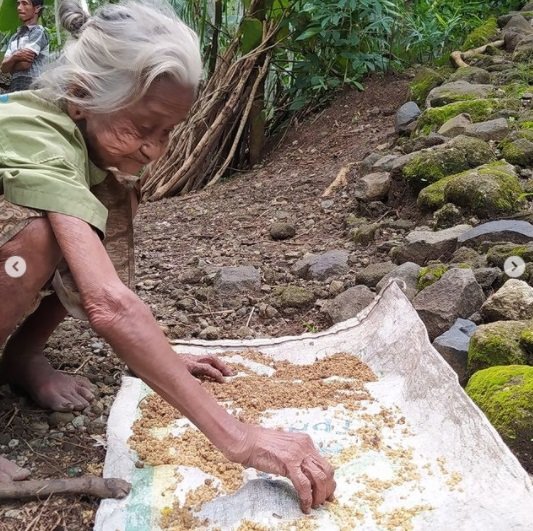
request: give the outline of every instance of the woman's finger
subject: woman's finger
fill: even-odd
[[[303,472],[300,467],[292,467],[288,472],[288,476],[295,488],[299,497],[301,510],[306,514],[309,513],[313,503],[313,494],[311,482]]]
[[[206,363],[196,363],[192,368],[191,373],[195,376],[201,376],[208,377],[218,382],[223,383],[224,381],[224,377],[222,373],[217,369]]]
[[[231,376],[234,374],[231,368],[216,356],[207,356],[201,360],[202,363],[206,363],[214,367],[220,371],[224,376]]]
[[[314,462],[312,457],[307,457],[302,463],[301,468],[304,473],[311,483],[313,500],[313,508],[316,508],[324,503],[328,495],[327,489],[329,481],[325,472],[320,468],[318,464]]]

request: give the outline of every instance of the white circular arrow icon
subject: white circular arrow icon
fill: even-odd
[[[26,272],[27,266],[26,261],[22,257],[18,256],[10,256],[6,261],[4,267],[7,275],[13,278],[19,278],[23,276]]]
[[[504,266],[504,270],[507,276],[511,278],[518,278],[522,276],[525,272],[526,264],[522,258],[518,256],[511,256],[505,261]]]

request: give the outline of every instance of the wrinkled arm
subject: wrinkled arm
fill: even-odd
[[[241,444],[246,437],[246,426],[226,412],[201,386],[189,372],[168,343],[147,306],[120,281],[103,245],[97,235],[88,224],[76,218],[50,212],[48,216],[57,240],[74,278],[91,325],[112,347],[128,366],[159,394],[191,420],[224,454],[229,455],[233,447]]]
[[[334,469],[320,454],[308,435],[297,433],[287,433],[242,423],[228,413],[215,400],[189,373],[186,367],[169,345],[147,306],[120,281],[100,239],[88,224],[76,218],[49,212],[48,217],[58,242],[79,290],[85,311],[94,330],[105,338],[129,367],[159,394],[191,420],[230,460],[268,472],[288,476],[297,489],[302,510],[306,512],[332,499],[335,488]]]

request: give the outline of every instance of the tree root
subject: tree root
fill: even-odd
[[[498,40],[487,44],[480,47],[469,50],[464,52],[458,51],[454,51],[451,55],[451,60],[458,68],[470,66],[464,60],[476,55],[485,53],[488,47],[502,48],[504,45],[504,40]]]

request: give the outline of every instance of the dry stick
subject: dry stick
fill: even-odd
[[[476,48],[463,52],[459,51],[455,51],[451,53],[451,58],[458,68],[465,67],[469,66],[463,59],[471,57],[478,54],[482,54],[486,51],[489,46],[491,47],[500,48],[504,46],[504,40],[499,40],[487,44],[480,47]]]
[[[261,82],[264,78],[268,70],[270,62],[270,58],[267,58],[256,79],[251,91],[248,101],[241,119],[241,122],[230,151],[223,164],[219,169],[215,176],[207,183],[206,187],[212,186],[223,176],[235,154],[243,133],[251,111],[257,91]]]
[[[86,476],[78,478],[48,480],[31,480],[0,483],[0,500],[42,498],[54,495],[87,495],[102,499],[107,498],[121,499],[125,497],[129,494],[131,488],[131,484],[121,479],[111,478],[103,478],[92,476]]]
[[[206,155],[212,145],[217,139],[216,135],[223,127],[226,118],[232,114],[233,109],[236,105],[242,89],[248,79],[248,76],[244,76],[239,85],[227,102],[215,122],[209,128],[194,150],[175,176],[157,189],[156,193],[153,195],[154,199],[159,199],[168,193],[172,193],[176,187],[176,183],[180,180],[181,176],[189,172],[193,166],[197,165],[202,154]]]
[[[348,184],[347,180],[347,176],[349,171],[353,165],[353,163],[348,164],[348,165],[341,168],[336,177],[322,194],[322,197],[326,197],[330,196],[333,191],[337,188],[341,186],[345,186]]]

